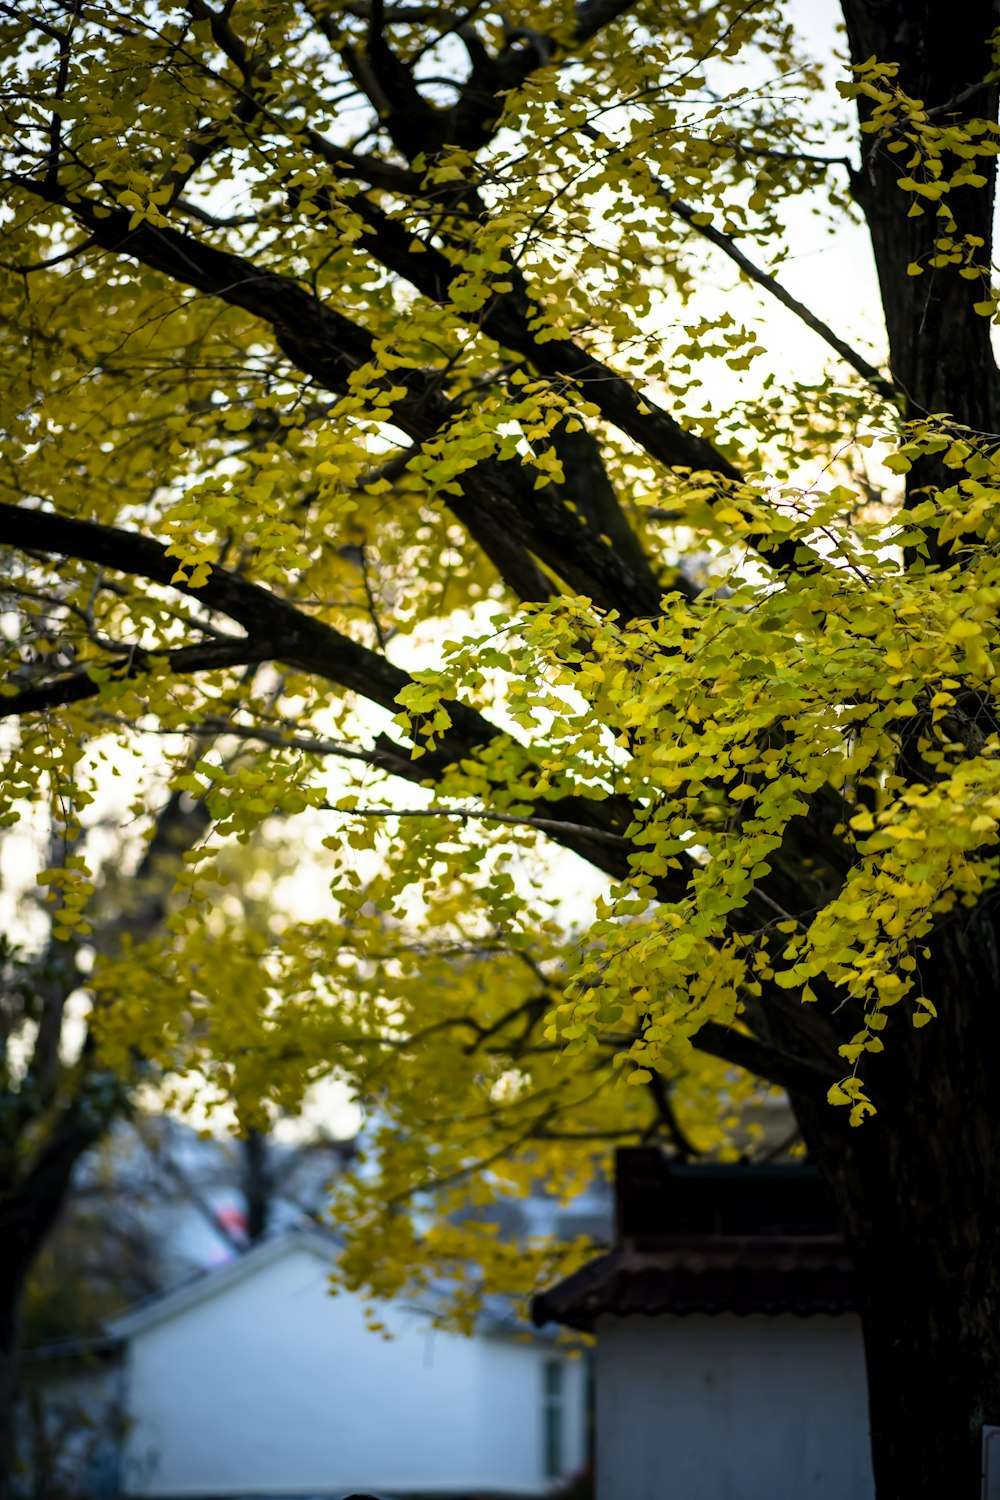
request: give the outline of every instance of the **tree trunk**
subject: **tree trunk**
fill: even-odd
[[[995,1077],[1000,1056],[1000,963],[995,898],[987,898],[972,915],[963,908],[942,924],[920,969],[921,990],[937,1005],[938,1020],[914,1030],[904,1003],[890,1013],[883,1054],[866,1058],[866,1084],[880,1112],[858,1129],[850,1129],[842,1111],[805,1097],[793,1100],[805,1139],[837,1198],[857,1272],[868,1370],[873,1459],[878,1500],[933,1500],[980,1495],[982,1426],[1000,1424],[1000,1096]],[[1000,380],[992,350],[990,321],[972,310],[990,283],[961,278],[955,265],[932,266],[947,220],[898,184],[911,168],[879,130],[861,130],[862,163],[852,185],[869,227],[885,313],[892,372],[910,418],[944,414],[981,432],[995,433],[1000,423]],[[983,82],[991,67],[990,37],[1000,24],[1000,0],[841,0],[852,60],[898,64],[895,83],[941,125],[997,116],[997,86]],[[990,264],[996,179],[995,161],[987,156],[976,163],[985,185],[955,189],[949,198],[960,239],[971,233],[982,241],[976,263]],[[908,497],[956,480],[936,456],[917,461],[906,479]],[[863,96],[857,102],[862,127],[871,120],[872,102]],[[950,173],[960,163],[946,152],[942,166]],[[950,561],[931,540],[932,561]]]
[[[851,186],[869,227],[886,325],[893,379],[902,396],[902,414],[910,420],[943,415],[978,432],[995,434],[1000,426],[1000,375],[993,352],[991,319],[976,314],[972,305],[987,298],[990,290],[997,159],[985,154],[975,164],[984,186],[958,188],[947,200],[956,216],[953,235],[933,204],[916,198],[898,185],[907,175],[907,153],[892,155],[881,132],[861,129],[862,168],[854,177]],[[999,0],[855,0],[841,0],[854,65],[872,58],[899,66],[895,82],[911,99],[920,100],[938,124],[960,124],[971,118],[997,119],[998,87],[981,83],[992,66],[990,38],[1000,25]],[[919,503],[930,490],[952,487],[957,478],[938,455],[920,456],[905,479],[908,503]],[[940,250],[963,248],[967,235],[978,237],[978,279],[963,279],[955,264],[931,265]],[[949,549],[940,547],[932,533],[926,542],[930,561],[947,562]],[[859,124],[870,121],[873,105],[863,94],[858,100]],[[944,152],[945,178],[961,164],[960,159]]]
[[[983,1424],[1000,1425],[1000,1345],[996,1332],[1000,1303],[1000,1282],[996,1254],[984,1256],[984,1265],[963,1267],[961,1245],[955,1247],[953,1275],[945,1285],[931,1279],[908,1238],[890,1246],[887,1235],[876,1256],[858,1258],[859,1274],[865,1278],[865,1306],[862,1313],[868,1375],[872,1454],[878,1500],[940,1500],[947,1495],[979,1497]]]
[[[268,1227],[274,1187],[269,1166],[267,1136],[256,1129],[249,1128],[242,1144],[243,1168],[243,1182],[246,1210],[247,1240],[251,1244],[262,1238]]]
[[[874,1058],[866,1076],[880,1113],[855,1130],[844,1122],[846,1112],[806,1098],[793,1100],[809,1148],[838,1200],[857,1274],[868,1372],[873,1461],[878,1500],[942,1500],[946,1497],[978,1497],[983,1425],[1000,1425],[1000,1092],[996,1085],[1000,1050],[1000,965],[995,902],[988,897],[972,916],[961,910],[938,933],[922,973],[924,989],[938,1007],[939,1019],[916,1031],[900,1004],[886,1030],[886,1052]]]
[[[1000,400],[1000,380],[992,350],[990,320],[974,313],[972,305],[984,297],[989,283],[962,279],[955,265],[930,266],[943,225],[933,203],[915,202],[924,212],[910,217],[911,196],[897,184],[907,176],[906,157],[889,153],[880,132],[862,131],[862,166],[852,186],[869,225],[886,324],[892,371],[906,398],[908,417],[947,413],[980,431],[994,431]],[[854,65],[872,58],[899,65],[895,83],[929,110],[939,112],[936,123],[951,124],[975,117],[997,119],[997,85],[975,89],[992,67],[989,38],[1000,25],[1000,0],[862,0],[841,0]],[[976,169],[986,180],[984,187],[958,189],[951,200],[959,220],[959,235],[976,234],[983,242],[977,258],[988,269],[991,258],[996,161],[984,155]],[[862,95],[858,102],[861,125],[871,117],[872,102]],[[961,163],[946,154],[945,165],[953,170]],[[912,263],[923,267],[921,275],[906,274]]]
[[[59,1217],[67,1197],[74,1168],[79,1158],[99,1140],[111,1120],[114,1103],[119,1097],[118,1085],[107,1075],[96,1073],[86,1078],[76,1097],[65,1106],[31,1164],[13,1181],[0,1179],[0,1500],[11,1500],[13,1480],[13,1406],[17,1384],[21,1308],[26,1284],[37,1255]]]
[[[11,1500],[13,1493],[14,1449],[14,1430],[13,1419],[17,1382],[20,1313],[25,1279],[24,1267],[3,1248],[0,1260],[0,1500]]]

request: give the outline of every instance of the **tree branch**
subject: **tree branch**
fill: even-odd
[[[699,215],[693,207],[670,193],[665,184],[643,163],[646,171],[658,194],[669,208],[700,236],[721,250],[754,283],[766,291],[822,339],[852,368],[866,380],[878,394],[891,401],[898,401],[901,393],[874,366],[836,334],[829,326],[789,292],[777,279],[750,260],[731,237],[711,225],[694,222]],[[590,125],[580,125],[579,132],[595,143],[601,140],[601,134]],[[622,164],[634,169],[635,159],[622,153]]]
[[[551,62],[562,53],[580,48],[600,31],[631,9],[635,0],[580,0],[575,9],[574,25],[569,47],[561,46],[553,37],[524,28],[511,28],[507,44],[499,54],[471,70],[457,102],[440,121],[436,138],[428,137],[413,147],[413,154],[420,150],[437,151],[445,144],[455,144],[473,152],[486,144],[500,117],[505,95],[521,87],[535,71]]]
[[[254,643],[267,642],[267,659],[280,659],[359,693],[392,712],[398,708],[398,693],[413,680],[407,673],[271,592],[220,567],[212,567],[203,585],[195,589],[177,575],[177,563],[162,543],[132,532],[4,502],[0,504],[0,545],[70,557],[104,566],[177,590],[240,624]],[[467,733],[467,750],[491,740],[498,733],[474,711],[455,703],[456,740]]]
[[[423,808],[399,809],[389,807],[373,808],[345,808],[326,803],[326,809],[350,817],[381,819],[388,818],[449,818],[460,822],[479,821],[534,828],[547,833],[577,834],[577,825],[543,817],[510,815],[483,809],[454,808],[443,806],[434,806]],[[631,848],[629,841],[620,835],[600,829],[592,829],[589,835],[594,841],[607,843],[621,849]]]
[[[685,430],[676,420],[635,389],[629,381],[568,338],[541,340],[528,326],[538,311],[520,281],[513,292],[491,294],[478,315],[479,326],[500,344],[528,358],[539,373],[578,385],[600,410],[603,416],[655,459],[669,467],[682,467],[712,472],[733,480],[740,478],[738,470],[706,440]],[[419,251],[413,250],[414,234],[369,202],[355,205],[367,228],[357,241],[388,269],[404,277],[418,292],[443,305],[450,301],[451,287],[464,272],[425,239]]]
[[[213,567],[203,585],[196,589],[176,578],[176,563],[161,543],[136,534],[35,509],[0,503],[0,544],[90,561],[176,589],[243,625],[252,641],[266,642],[268,657],[357,693],[391,712],[397,711],[400,692],[413,681],[409,674],[326,624],[300,612],[294,605],[219,567]],[[620,833],[633,819],[625,798],[610,797],[600,802],[570,794],[544,804],[554,816],[550,836],[597,867],[621,879],[629,872],[628,845],[619,847],[603,835]],[[444,704],[452,726],[437,738],[439,747],[433,755],[385,768],[419,781],[432,779],[450,764],[470,757],[499,737],[501,732],[473,708],[451,699]]]
[[[111,665],[110,673],[106,667],[98,681],[92,674],[94,664],[87,668],[72,672],[12,696],[0,696],[0,719],[46,711],[98,696],[107,682],[133,680],[166,667],[174,676],[260,662],[270,658],[266,647],[255,645],[247,638],[186,646],[158,652],[134,649],[124,664],[117,658]]]
[[[173,228],[141,224],[130,230],[128,214],[116,208],[97,214],[92,200],[78,199],[68,203],[32,179],[15,178],[28,191],[66,207],[104,249],[134,258],[159,273],[247,310],[271,327],[279,348],[300,370],[330,390],[345,391],[350,373],[375,358],[372,336],[289,277],[260,269],[241,256],[218,249]],[[552,589],[529,554],[533,553],[573,589],[629,617],[659,613],[663,587],[648,566],[637,572],[632,559],[609,547],[549,490],[535,491],[520,464],[487,459],[463,476],[463,494],[449,497],[449,507],[523,599],[547,599]],[[441,391],[438,373],[412,369],[398,372],[406,391],[393,410],[393,421],[416,440],[428,440],[455,419],[458,409]],[[569,367],[563,375],[613,383],[616,390],[602,396],[599,387],[587,393],[606,402],[612,422],[619,405],[641,420],[640,399],[627,382],[567,343]],[[661,412],[658,450],[664,462],[711,468],[713,451]],[[424,256],[410,253],[408,238],[404,265],[418,291],[427,283],[417,264],[425,258],[434,263],[434,287],[440,286],[439,267],[445,266],[449,282],[454,272],[449,262],[433,248]],[[397,247],[393,241],[391,258],[383,259],[388,269],[395,269]],[[381,214],[394,236],[402,228]]]
[[[742,1069],[777,1086],[813,1097],[825,1092],[842,1075],[836,1064],[836,1059],[831,1057],[829,1064],[795,1056],[770,1045],[753,1036],[717,1022],[706,1022],[691,1037],[692,1044],[699,1050]]]

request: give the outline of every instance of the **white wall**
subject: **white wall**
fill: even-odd
[[[597,1331],[597,1500],[872,1500],[874,1493],[869,1452],[866,1382],[860,1328],[857,1317],[720,1316],[601,1317]]]
[[[138,1496],[313,1495],[361,1490],[389,1493],[406,1490],[542,1492],[541,1363],[552,1350],[497,1337],[468,1339],[432,1329],[425,1315],[394,1305],[382,1319],[398,1337],[388,1342],[367,1329],[359,1300],[348,1294],[328,1296],[328,1263],[305,1248],[297,1248],[215,1295],[133,1335],[129,1349],[128,1406],[134,1425],[128,1439],[128,1493]]]
[[[544,1398],[544,1363],[555,1359],[562,1364],[562,1428],[563,1478],[581,1471],[586,1461],[585,1365],[582,1357],[572,1357],[556,1346],[530,1348],[528,1361],[524,1344],[493,1339],[487,1358],[483,1359],[484,1391],[482,1438],[483,1474],[508,1476],[503,1480],[480,1480],[479,1489],[510,1489],[541,1495],[553,1483],[544,1471],[545,1439],[543,1420]],[[501,1421],[499,1413],[510,1414]]]

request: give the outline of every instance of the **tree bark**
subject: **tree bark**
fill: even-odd
[[[963,908],[943,922],[920,966],[921,989],[937,1006],[938,1020],[914,1030],[902,1005],[890,1013],[883,1054],[870,1058],[865,1077],[879,1114],[854,1130],[839,1111],[804,1095],[792,1097],[802,1133],[837,1199],[857,1272],[868,1373],[873,1462],[878,1500],[939,1500],[945,1496],[979,1496],[983,1424],[1000,1424],[1000,1102],[994,1077],[1000,1052],[1000,942],[995,898],[987,897],[972,914]],[[905,416],[946,415],[978,432],[995,434],[1000,426],[1000,378],[992,351],[990,322],[972,309],[986,294],[980,282],[959,276],[956,264],[931,267],[945,223],[934,202],[914,198],[897,184],[910,168],[881,132],[861,129],[862,162],[852,186],[868,223],[884,308],[894,382],[906,397]],[[997,116],[997,86],[982,83],[991,66],[989,39],[1000,24],[999,0],[841,0],[853,60],[899,64],[895,83],[941,125]],[[949,198],[959,238],[970,233],[983,240],[976,261],[990,265],[996,181],[995,160],[985,155],[976,163],[986,185],[954,189]],[[907,497],[917,498],[929,486],[951,487],[957,476],[931,457],[919,459],[907,477]],[[871,120],[872,102],[862,96],[857,103],[862,127]],[[960,164],[945,153],[945,174]],[[932,562],[950,560],[931,545]],[[910,215],[911,200],[925,211]]]
[[[73,1170],[82,1155],[99,1140],[111,1118],[101,1112],[109,1100],[100,1094],[101,1075],[96,1075],[66,1107],[30,1166],[14,1181],[0,1181],[0,1500],[10,1500],[13,1493],[14,1430],[13,1419],[20,1348],[20,1318],[26,1282],[38,1252],[54,1226],[65,1203]]]
[[[5,1246],[0,1254],[0,1500],[12,1500],[14,1467],[14,1436],[13,1409],[17,1387],[20,1313],[23,1297],[25,1269]]]
[[[792,1098],[804,1136],[837,1199],[857,1273],[868,1375],[873,1462],[878,1500],[941,1500],[945,1496],[978,1496],[983,1425],[1000,1425],[1000,1104],[995,1077],[1000,1050],[1000,941],[996,903],[986,900],[972,916],[961,910],[938,934],[921,976],[939,1011],[939,1021],[915,1031],[900,1006],[886,1030],[886,1049],[868,1072],[879,1113],[857,1130],[844,1123],[845,1112],[803,1096]]]
[[[870,230],[888,336],[893,377],[905,394],[909,417],[945,412],[980,431],[995,431],[1000,410],[1000,379],[992,352],[990,320],[974,313],[971,305],[985,296],[980,282],[960,278],[955,265],[929,267],[943,225],[933,202],[918,202],[924,213],[910,217],[910,198],[897,182],[907,176],[906,154],[892,155],[878,132],[861,131],[862,165],[854,180],[854,192]],[[928,110],[938,112],[937,124],[950,124],[973,118],[997,119],[997,85],[972,91],[992,67],[988,39],[1000,25],[999,0],[965,0],[959,7],[946,0],[842,0],[853,64],[872,58],[900,66],[895,82]],[[987,185],[957,189],[952,198],[960,235],[975,234],[984,241],[977,258],[987,268],[991,260],[996,162],[986,155],[976,164]],[[863,96],[858,100],[861,125],[869,121],[873,103]],[[922,275],[908,276],[906,268],[915,263],[924,266]],[[954,169],[960,161],[945,154],[945,165]]]
[[[246,1207],[247,1239],[251,1245],[263,1237],[268,1227],[274,1188],[270,1167],[267,1136],[258,1130],[250,1127],[242,1143],[242,1174]]]
[[[972,304],[986,299],[990,289],[997,159],[980,155],[975,170],[986,180],[984,186],[957,188],[947,198],[955,217],[955,234],[949,234],[935,202],[912,197],[916,215],[910,216],[911,196],[897,184],[907,176],[909,151],[892,155],[881,132],[863,129],[872,115],[873,102],[862,95],[858,101],[862,163],[851,184],[870,231],[887,331],[893,382],[904,398],[903,415],[909,420],[946,416],[976,432],[995,435],[1000,428],[1000,379],[992,347],[992,319],[976,314]],[[895,83],[912,99],[919,100],[938,124],[960,125],[971,118],[997,120],[998,85],[981,83],[991,66],[990,37],[1000,25],[1000,0],[966,0],[958,7],[946,0],[841,0],[854,65],[871,58],[899,65]],[[906,478],[907,503],[919,503],[930,490],[951,488],[957,477],[937,455],[924,455],[915,460]],[[974,258],[983,271],[978,279],[963,279],[955,263],[934,267],[931,262],[949,243],[960,249],[969,234],[981,242]],[[926,544],[931,562],[948,562],[949,547],[940,547],[932,533]],[[943,159],[945,179],[962,163],[946,151]]]

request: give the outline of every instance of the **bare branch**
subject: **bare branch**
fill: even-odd
[[[160,652],[147,651],[136,648],[130,652],[127,662],[115,661],[110,671],[105,667],[99,680],[93,674],[94,666],[66,674],[51,681],[11,696],[0,696],[0,719],[47,711],[98,696],[106,682],[133,680],[165,668],[174,675],[212,670],[268,660],[267,648],[255,647],[248,639],[233,639],[177,648]]]
[[[731,237],[709,224],[700,223],[698,211],[682,200],[674,196],[652,170],[643,164],[649,178],[668,207],[700,236],[721,250],[754,283],[766,291],[822,339],[882,396],[896,402],[901,394],[874,366],[836,334],[827,324],[796,298],[772,275],[761,268],[746,255]],[[579,132],[596,143],[602,139],[600,132],[590,125],[580,125]],[[633,169],[636,165],[635,159],[622,153],[622,163]]]
[[[16,274],[27,275],[38,271],[51,269],[83,253],[94,245],[94,239],[88,236],[83,241],[67,250],[47,260],[26,264],[0,262],[0,268]]]
[[[579,830],[576,825],[542,817],[510,815],[483,809],[452,808],[443,806],[411,809],[379,808],[345,808],[325,803],[326,810],[337,812],[349,817],[372,818],[445,818],[461,821],[479,821],[534,828],[547,833],[578,834]],[[588,830],[588,837],[624,849],[631,848],[629,841],[622,836],[600,829]]]
[[[138,534],[20,506],[0,502],[0,543],[84,560],[173,587],[240,623],[249,635],[248,653],[255,653],[267,642],[259,659],[277,660],[348,689],[395,713],[401,691],[413,681],[406,672],[322,622],[303,613],[292,604],[220,567],[213,567],[199,589],[176,579],[176,563],[162,544]],[[600,802],[570,794],[544,804],[555,816],[545,832],[606,872],[620,877],[629,871],[627,847],[604,837],[632,822],[631,809],[623,797],[609,797]],[[448,765],[471,756],[497,738],[501,732],[471,706],[451,700],[445,704],[452,725],[439,739],[439,750],[407,763],[396,758],[399,747],[390,747],[395,763],[386,768],[420,781],[431,779]]]
[[[821,1090],[823,1095],[840,1075],[832,1056],[828,1064],[798,1057],[778,1049],[755,1037],[718,1022],[706,1022],[691,1037],[692,1044],[699,1050],[742,1069],[775,1085],[814,1098]]]
[[[208,1226],[238,1255],[244,1254],[250,1247],[249,1241],[235,1234],[213,1209],[210,1202],[203,1196],[196,1183],[166,1147],[159,1145],[141,1123],[142,1117],[137,1115],[132,1124],[144,1145],[157,1164],[162,1167]]]
[[[660,1074],[654,1071],[647,1086],[654,1100],[658,1118],[656,1124],[662,1124],[680,1156],[685,1160],[700,1154],[682,1127],[671,1099],[668,1081]]]

